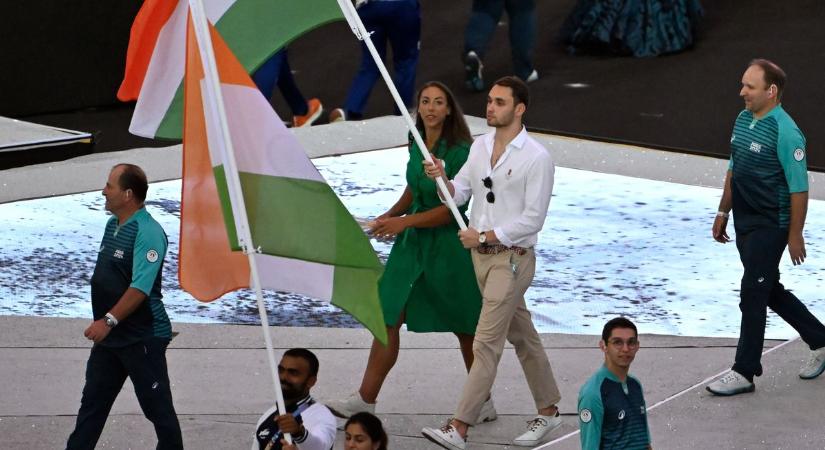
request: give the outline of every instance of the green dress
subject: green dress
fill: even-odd
[[[449,224],[432,228],[408,228],[398,235],[389,255],[383,275],[379,283],[379,293],[387,325],[392,326],[396,325],[402,312],[406,310],[407,330],[419,332],[449,332],[474,334],[481,308],[481,298],[469,250],[463,248],[457,236],[458,225],[452,220]],[[406,180],[413,199],[407,214],[419,213],[442,205],[437,193],[437,185],[424,174],[422,162],[423,158],[417,145],[413,142],[409,147],[410,156],[406,172]],[[437,158],[444,160],[447,175],[451,180],[466,161],[469,154],[469,143],[461,143],[448,148],[444,139],[438,141],[434,153]],[[464,216],[466,206],[459,209]]]

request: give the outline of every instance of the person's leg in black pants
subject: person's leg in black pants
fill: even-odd
[[[778,282],[772,290],[768,306],[772,310],[797,331],[804,342],[813,350],[825,347],[825,327],[792,292],[784,288],[782,284]]]
[[[153,423],[158,439],[157,449],[183,449],[182,438],[179,422],[173,405],[165,354],[169,340],[160,338],[152,338],[142,342],[128,347],[128,352],[124,354],[123,362],[126,367],[140,405],[146,417]]]
[[[505,4],[509,19],[509,33],[514,73],[524,81],[528,80],[534,69],[532,61],[536,35],[536,25],[535,0],[507,0]]]
[[[778,266],[787,244],[787,230],[766,228],[752,231],[743,235],[737,234],[737,245],[745,271],[742,279],[740,308],[742,315],[740,338],[733,370],[750,379],[754,376],[760,376],[762,372],[760,360],[763,347],[767,308],[768,306],[797,331],[812,350],[825,346],[825,327],[805,306],[796,296],[781,284]]]
[[[283,48],[283,60],[279,69],[279,73],[277,81],[277,85],[280,91],[290,108],[294,116],[305,116],[308,112],[308,106],[307,101],[298,87],[294,79],[291,68],[289,64],[287,50]]]
[[[75,428],[67,442],[67,450],[89,450],[94,449],[106,422],[111,408],[125,381],[127,373],[116,353],[118,349],[107,348],[96,344],[92,348],[86,367],[86,381],[83,391]]]
[[[736,243],[744,269],[741,285],[739,308],[742,314],[739,340],[733,369],[751,381],[753,377],[762,375],[761,357],[766,323],[767,307],[774,289],[779,282],[779,273],[778,266],[787,241],[787,232],[780,229],[762,228],[742,234],[737,233]]]
[[[405,2],[393,2],[395,11],[392,15],[392,26],[387,27],[387,38],[392,48],[394,73],[393,80],[403,102],[408,109],[414,107],[415,85],[415,78],[419,54],[421,22],[419,5],[417,1],[407,1]],[[401,114],[396,105],[395,114]]]

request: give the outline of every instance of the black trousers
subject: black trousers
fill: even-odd
[[[145,416],[153,423],[158,439],[157,449],[183,449],[180,427],[172,400],[165,354],[169,339],[153,338],[141,342],[124,347],[108,347],[100,345],[93,345],[86,367],[86,381],[75,428],[68,440],[67,450],[94,449],[106,422],[109,412],[127,377],[132,380],[137,398]]]
[[[733,370],[748,378],[762,375],[761,356],[763,346],[767,312],[768,307],[796,330],[812,350],[825,346],[825,327],[792,292],[786,289],[780,282],[779,264],[787,244],[787,230],[776,228],[761,228],[741,234],[737,232],[736,243],[744,269],[741,285],[739,306],[742,314],[739,340]]]

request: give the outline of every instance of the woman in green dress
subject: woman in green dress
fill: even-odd
[[[472,343],[481,307],[481,297],[469,252],[463,248],[457,237],[458,226],[449,210],[439,199],[436,184],[423,173],[421,151],[411,138],[406,175],[407,185],[399,200],[385,213],[377,217],[371,227],[372,234],[378,237],[397,236],[379,284],[379,291],[388,331],[388,346],[373,341],[367,365],[359,391],[344,400],[327,402],[327,406],[338,416],[347,417],[362,411],[374,413],[377,396],[386,377],[396,361],[399,353],[399,330],[404,322],[409,330],[417,332],[453,332],[458,338],[465,366],[469,372],[473,360]],[[444,160],[448,178],[455,176],[467,159],[472,138],[460,107],[447,87],[440,82],[430,81],[423,86],[418,95],[416,125],[433,157]],[[494,420],[496,415],[489,400],[482,412],[482,419]],[[466,208],[460,208],[462,216]]]

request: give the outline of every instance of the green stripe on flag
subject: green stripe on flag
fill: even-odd
[[[386,324],[378,294],[378,285],[379,273],[373,270],[336,266],[334,273],[332,303],[348,313],[355,318],[370,331],[382,343],[387,344]]]
[[[154,137],[168,139],[182,139],[183,109],[183,82],[178,87],[169,108],[160,123]]]
[[[382,343],[387,343],[386,326],[378,295],[378,281],[384,269],[363,231],[328,185],[318,181],[245,173],[239,173],[254,246],[266,254],[316,262],[335,266],[331,302],[357,319]],[[216,166],[214,173],[231,247],[235,250],[240,250],[230,204],[223,166]]]
[[[246,209],[254,245],[261,248],[263,253],[322,263],[380,270],[381,265],[364,232],[338,198],[333,190],[325,182],[245,173],[240,174]]]
[[[236,2],[222,17],[215,26],[225,39],[230,48],[247,71],[251,72],[276,51],[301,35],[324,24],[344,19],[336,0],[254,0]]]
[[[218,195],[228,236],[228,244],[232,250],[237,251],[241,250],[239,243],[234,221],[225,173],[224,166],[222,165],[213,168],[214,176]]]

